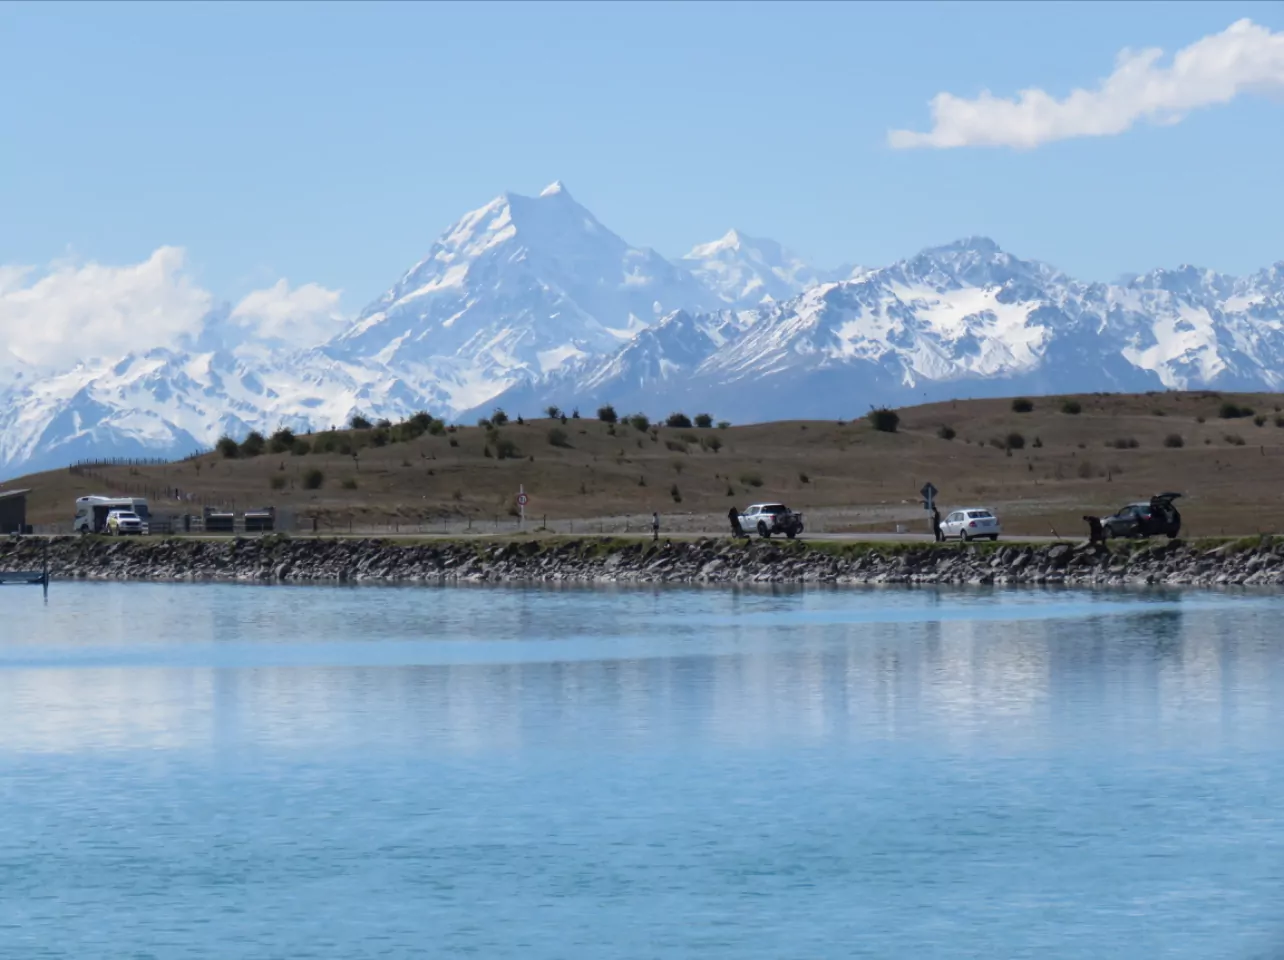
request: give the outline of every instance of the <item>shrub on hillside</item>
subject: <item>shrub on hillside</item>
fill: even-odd
[[[1226,434],[1223,439],[1228,445],[1237,446],[1243,446],[1245,443],[1244,439],[1240,436],[1235,434]]]
[[[307,440],[296,438],[291,447],[290,453],[295,456],[304,456],[310,453],[312,449],[311,445]]]
[[[1077,415],[1082,412],[1082,406],[1080,402],[1076,400],[1067,400],[1062,403],[1061,410],[1062,414]]]
[[[1022,414],[1032,412],[1034,408],[1034,404],[1030,399],[1023,397],[1019,397],[1012,400],[1011,407],[1014,412]]]
[[[381,418],[376,422],[375,426],[380,429],[386,430],[390,430],[393,425],[389,419],[385,418]]]
[[[321,488],[324,482],[324,472],[316,468],[312,468],[305,471],[303,475],[303,485],[305,489],[314,490]]]
[[[1125,449],[1135,449],[1139,447],[1139,442],[1134,438],[1117,438],[1112,441],[1108,442],[1107,446],[1122,450]]]
[[[740,476],[741,483],[747,486],[756,488],[763,486],[763,480],[760,474],[754,473],[745,473]]]
[[[571,446],[567,432],[559,427],[553,427],[548,432],[548,443],[554,447],[565,448],[570,448]]]
[[[1219,417],[1223,419],[1237,419],[1250,417],[1254,415],[1254,411],[1251,407],[1241,406],[1232,402],[1224,402],[1219,409]]]
[[[876,431],[891,433],[897,432],[900,420],[899,416],[894,410],[884,407],[871,409],[866,416],[868,421]]]
[[[267,446],[267,442],[262,433],[255,431],[251,431],[240,445],[240,452],[242,456],[251,458],[258,456],[263,453]]]
[[[675,503],[682,503],[682,497],[678,485],[675,483],[671,485],[670,494]]]
[[[641,413],[637,413],[628,417],[628,422],[632,427],[640,432],[647,432],[650,428],[650,422],[647,416]]]
[[[1260,427],[1264,426],[1268,418],[1264,415],[1259,414],[1254,417],[1254,422],[1255,426]]]
[[[598,419],[603,422],[610,424],[615,424],[618,420],[618,415],[612,405],[606,404],[599,408],[597,412]]]
[[[270,489],[274,491],[284,490],[287,485],[287,478],[278,474],[270,477],[269,481]]]
[[[692,428],[692,421],[685,413],[679,412],[673,412],[666,419],[666,426],[673,428]]]
[[[362,415],[355,413],[350,417],[349,424],[350,429],[361,430],[370,429],[372,425],[371,421]]]
[[[1020,450],[1025,448],[1025,438],[1020,432],[1009,432],[1005,439],[1006,448],[1010,450]]]
[[[937,435],[940,439],[947,440],[953,440],[957,436],[955,429],[947,425],[941,425],[937,431]]]
[[[1275,426],[1278,428],[1284,428],[1284,415],[1277,415],[1274,420]]]
[[[269,439],[269,448],[272,453],[283,453],[292,450],[295,440],[293,432],[289,429],[283,427],[274,432]]]
[[[1170,448],[1182,448],[1184,445],[1184,439],[1181,434],[1175,433],[1171,433],[1165,437],[1163,442],[1165,447]]]
[[[722,448],[722,443],[717,436],[712,436],[705,441],[707,448],[711,450],[716,454]]]
[[[515,442],[510,439],[501,437],[495,442],[495,450],[496,458],[501,460],[508,459],[515,459],[521,456],[520,452]]]
[[[730,421],[724,420],[720,420],[717,424],[718,429],[728,429],[731,425]]]
[[[563,415],[561,409],[556,405],[550,405],[545,408],[545,414],[550,419],[561,419]]]
[[[675,452],[684,453],[688,452],[687,444],[678,440],[666,440],[665,445],[668,450]]]
[[[354,478],[345,478],[341,484],[342,488],[346,490],[356,490],[358,487],[358,481]]]
[[[1044,446],[1043,442],[1040,437],[1036,436],[1032,443],[1032,448],[1041,448]]]
[[[694,419],[694,423],[695,427],[705,429],[712,428],[714,421],[710,414],[706,413],[698,413]]]
[[[240,446],[234,439],[225,435],[220,437],[216,444],[216,449],[219,454],[226,459],[234,459],[238,457],[240,453]]]
[[[496,426],[502,426],[508,423],[509,419],[508,416],[503,409],[496,407],[493,411],[489,421]]]

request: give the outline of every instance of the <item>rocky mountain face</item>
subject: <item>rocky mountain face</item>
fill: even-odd
[[[1187,266],[1135,276],[1116,284],[1082,283],[1042,263],[1019,259],[985,238],[964,239],[880,268],[813,269],[775,243],[734,231],[673,261],[620,239],[556,182],[535,198],[506,193],[451,225],[418,263],[330,340],[320,343],[239,343],[223,308],[211,312],[205,330],[186,344],[110,358],[76,358],[60,370],[35,369],[8,353],[0,353],[0,478],[91,457],[170,457],[211,445],[223,433],[339,425],[355,412],[397,418],[421,409],[462,420],[497,405],[530,415],[550,404],[587,410],[602,402],[655,414],[699,407],[731,420],[855,416],[871,405],[1024,393],[1181,388],[1278,389],[1284,379],[1284,261],[1247,277],[1231,277]]]

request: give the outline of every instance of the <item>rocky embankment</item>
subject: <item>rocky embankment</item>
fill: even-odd
[[[1216,544],[1157,541],[1147,544],[976,545],[792,543],[708,539],[668,543],[609,540],[444,541],[412,544],[375,540],[268,537],[225,540],[171,539],[117,541],[63,538],[48,542],[48,561],[53,579],[210,580],[261,582],[447,582],[712,583],[1189,585],[1284,585],[1284,542],[1265,538]],[[40,569],[46,546],[41,539],[0,542],[0,570]]]

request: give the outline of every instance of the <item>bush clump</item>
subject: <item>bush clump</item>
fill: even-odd
[[[1006,449],[1011,450],[1020,450],[1024,449],[1026,441],[1022,434],[1014,431],[1007,434],[1005,441]]]
[[[258,456],[264,452],[267,446],[267,442],[263,434],[257,431],[251,431],[242,442],[240,446],[240,452],[243,457],[253,458]]]
[[[675,503],[682,503],[682,496],[678,486],[675,481],[670,488],[670,495]]]
[[[561,409],[556,405],[549,405],[544,412],[549,419],[561,419],[563,415]]]
[[[1062,403],[1061,412],[1068,415],[1079,415],[1082,411],[1082,406],[1080,402],[1075,400],[1067,400]]]
[[[509,417],[503,409],[498,407],[493,410],[491,417],[489,418],[491,423],[496,426],[503,426],[509,422]]]
[[[941,425],[936,432],[939,438],[947,441],[955,439],[957,435],[955,429],[947,425]]]
[[[216,450],[224,459],[236,459],[240,454],[240,445],[230,436],[225,435],[220,437],[216,444]]]
[[[694,426],[698,428],[705,429],[711,428],[714,422],[712,416],[707,413],[698,413],[694,418]]]
[[[763,480],[760,474],[754,473],[745,473],[740,476],[740,480],[743,485],[756,488],[763,486]]]
[[[670,439],[665,441],[665,445],[668,450],[685,454],[689,451],[687,445],[684,441]]]
[[[570,448],[571,446],[567,432],[559,427],[553,427],[548,432],[548,443],[552,446],[560,448]]]
[[[1184,447],[1184,439],[1181,434],[1175,433],[1171,433],[1166,436],[1163,442],[1165,447],[1174,449]]]
[[[310,490],[320,489],[323,485],[324,481],[324,472],[316,468],[312,468],[304,472],[302,480],[304,488]]]
[[[495,441],[495,454],[496,458],[501,460],[508,459],[516,459],[521,456],[520,452],[515,442],[508,438],[500,437]]]
[[[1012,400],[1011,407],[1014,412],[1022,414],[1032,412],[1034,408],[1034,404],[1030,399],[1023,397],[1019,397]]]
[[[349,427],[354,430],[363,430],[370,429],[373,425],[370,420],[358,413],[353,413],[349,420]]]
[[[1223,439],[1228,445],[1237,446],[1243,446],[1245,443],[1244,439],[1240,436],[1236,434],[1226,434]]]
[[[598,419],[603,422],[610,424],[615,424],[619,419],[617,413],[612,405],[607,404],[600,407],[597,412]]]
[[[645,414],[639,413],[635,413],[627,418],[627,422],[635,429],[644,433],[650,429],[650,423],[649,419]]]
[[[295,456],[305,456],[312,452],[312,446],[307,440],[296,438],[291,447],[290,453]]]
[[[673,428],[690,429],[693,425],[691,420],[685,413],[679,412],[674,412],[667,417],[665,422],[667,427]]]
[[[1254,422],[1255,426],[1260,427],[1264,426],[1268,418],[1264,415],[1259,414],[1254,417]]]
[[[894,410],[885,407],[871,408],[866,416],[868,421],[875,430],[880,432],[893,433],[897,432],[900,420],[899,416]]]
[[[1254,411],[1251,407],[1245,406],[1241,406],[1232,402],[1224,402],[1219,409],[1219,417],[1222,419],[1237,419],[1250,417],[1254,415]]]
[[[1134,438],[1117,438],[1112,441],[1108,442],[1107,446],[1122,450],[1127,449],[1135,449],[1140,446],[1139,442]]]
[[[277,454],[292,451],[296,437],[290,429],[282,427],[273,433],[269,440],[269,448],[272,453]]]

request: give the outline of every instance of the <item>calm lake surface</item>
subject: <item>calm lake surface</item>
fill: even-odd
[[[272,587],[54,583],[46,604],[35,588],[0,589],[0,957],[41,958],[563,958],[1264,958],[1284,955],[1284,598],[1263,594],[883,590],[799,591]]]

